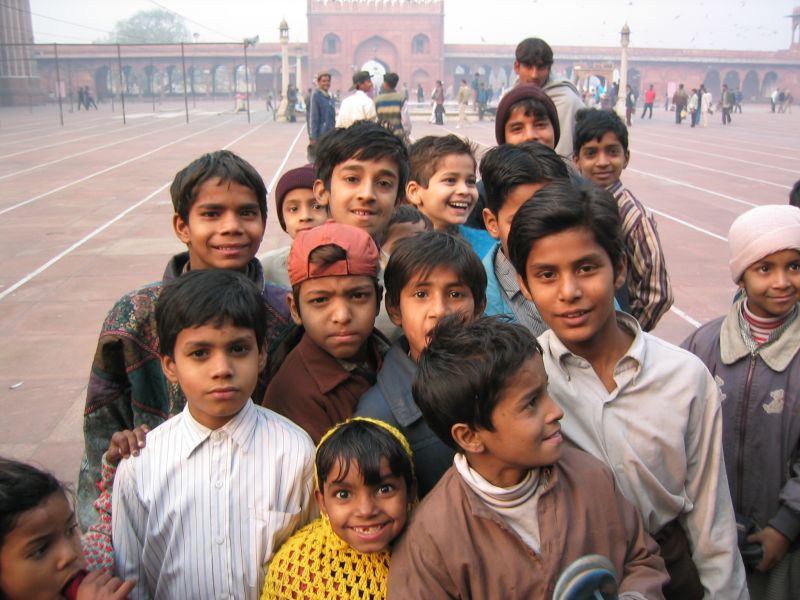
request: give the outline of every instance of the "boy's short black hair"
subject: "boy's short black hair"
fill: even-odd
[[[566,180],[558,180],[549,184],[536,193],[535,200],[526,202],[517,212],[512,222],[508,238],[509,260],[527,285],[526,263],[534,243],[547,236],[557,234],[572,228],[583,227],[591,231],[596,242],[602,247],[609,257],[616,275],[624,257],[624,244],[617,204],[610,192],[595,185],[576,185]]]
[[[493,431],[492,414],[502,398],[508,384],[524,363],[537,352],[542,355],[542,350],[532,333],[525,327],[509,322],[506,316],[483,317],[470,323],[456,315],[449,315],[441,320],[434,329],[430,344],[421,354],[412,387],[413,398],[421,410],[426,422],[441,440],[456,451],[462,451],[451,435],[452,426],[462,422],[474,430],[479,428]]]
[[[384,284],[386,288],[386,302],[388,306],[399,307],[402,288],[414,278],[423,279],[438,267],[451,267],[459,278],[471,291],[476,310],[483,310],[486,299],[487,276],[480,259],[467,242],[460,238],[444,232],[428,231],[419,233],[398,241],[394,248],[384,273]]]
[[[790,193],[789,200],[789,204],[796,207],[800,208],[800,180],[795,182],[795,183]]]
[[[414,224],[419,222],[423,223],[426,231],[433,231],[433,225],[431,221],[426,215],[419,211],[416,206],[409,204],[401,204],[395,208],[390,218],[387,227],[388,231],[392,226],[404,223]]]
[[[254,330],[259,350],[265,346],[267,312],[261,293],[254,283],[241,273],[225,269],[203,269],[183,274],[163,287],[155,308],[156,325],[159,338],[159,350],[162,356],[174,356],[175,344],[179,333],[186,329],[208,325],[220,327],[230,320],[234,326]]]
[[[262,220],[265,224],[267,217],[267,190],[262,178],[251,164],[236,154],[227,150],[219,150],[201,156],[179,171],[175,176],[170,188],[170,192],[175,213],[188,223],[189,213],[197,198],[197,193],[202,184],[213,178],[219,178],[221,185],[231,181],[251,189],[257,197]]]
[[[482,158],[480,168],[481,179],[485,190],[486,206],[496,217],[508,196],[517,185],[539,183],[569,177],[569,172],[563,160],[551,149],[537,142],[526,142],[519,145],[504,144],[490,149]]]
[[[330,190],[332,174],[336,166],[349,160],[373,161],[383,159],[393,160],[398,167],[398,200],[404,197],[409,170],[408,151],[402,140],[384,127],[369,121],[358,121],[346,128],[335,128],[319,138],[315,164],[316,178],[322,180],[326,190]]]
[[[613,132],[623,147],[625,154],[628,155],[628,130],[623,120],[612,110],[585,108],[578,111],[575,117],[573,139],[574,156],[578,155],[582,146],[590,141],[595,140],[599,142],[606,133]]]
[[[347,261],[347,254],[346,250],[337,244],[332,243],[319,246],[310,252],[308,256],[308,263],[317,267],[322,270],[329,266],[343,261]],[[300,290],[303,283],[309,280],[305,280],[292,286],[292,294],[297,312],[300,314]],[[382,297],[382,289],[377,279],[373,278],[378,310]]]
[[[324,439],[317,449],[315,463],[319,489],[322,493],[328,477],[336,466],[340,465],[339,477],[344,480],[354,462],[362,473],[366,485],[377,485],[380,481],[380,463],[382,456],[387,459],[392,474],[405,480],[408,493],[412,493],[414,478],[413,461],[398,438],[381,426],[362,419],[354,419],[341,425],[328,437]]]
[[[66,487],[51,474],[28,464],[5,458],[0,457],[0,549],[4,543],[7,536],[14,530],[21,515],[26,512],[39,506],[55,493],[62,493],[66,495]],[[0,597],[5,597],[1,589]]]
[[[540,64],[550,66],[553,64],[553,52],[551,47],[543,40],[539,38],[526,38],[517,45],[515,52],[515,58],[517,62],[532,66]]]
[[[423,187],[427,189],[431,178],[439,168],[442,161],[447,155],[467,155],[473,160],[473,165],[477,168],[477,163],[475,158],[476,146],[471,142],[452,134],[441,136],[424,136],[411,145],[409,152],[409,159],[410,169],[409,180],[414,181]]]

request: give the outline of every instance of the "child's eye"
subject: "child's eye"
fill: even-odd
[[[379,495],[386,495],[390,494],[395,491],[396,487],[391,484],[386,483],[380,486],[377,491]]]
[[[468,178],[467,177],[466,184],[470,186],[475,186],[476,184],[476,178],[472,177]]]
[[[31,552],[29,556],[36,560],[43,558],[47,552],[49,544],[45,543],[34,548]]]
[[[325,210],[326,208],[327,207],[318,203],[315,203],[312,208],[314,209],[312,210]]]
[[[314,305],[319,306],[323,304],[328,301],[327,297],[314,297],[316,298],[312,298],[308,299],[308,303]]]
[[[243,209],[240,213],[241,216],[249,217],[253,217],[258,216],[259,212],[255,209],[247,208],[249,209]]]
[[[219,211],[211,210],[206,210],[201,213],[201,216],[207,218],[215,218],[219,216]]]
[[[378,183],[379,186],[385,189],[392,189],[394,186],[394,182],[390,180],[380,180]]]
[[[357,300],[362,300],[368,297],[368,293],[363,291],[358,291],[351,294],[351,298]]]
[[[193,350],[189,355],[189,356],[196,359],[200,359],[204,358],[208,356],[208,350],[204,349]]]
[[[555,278],[555,273],[551,271],[542,271],[537,274],[537,278],[546,280],[550,280]]]
[[[789,265],[789,269],[793,271],[795,271],[800,270],[800,263],[794,262]]]
[[[241,356],[249,353],[250,347],[246,344],[236,344],[231,347],[230,351],[234,355]]]
[[[422,299],[427,298],[427,292],[424,290],[417,290],[413,292],[413,297],[418,299]]]
[[[289,206],[291,207],[286,207],[285,210],[290,213],[294,213],[298,212],[299,208],[295,206]]]
[[[578,268],[578,272],[581,273],[589,273],[593,272],[596,268],[595,266],[590,264],[585,264],[587,265],[582,265]]]
[[[347,176],[343,178],[345,182],[353,184],[358,183],[359,179],[355,176]]]
[[[334,498],[341,500],[346,500],[350,498],[350,492],[347,490],[339,490],[334,493]]]
[[[443,178],[443,182],[449,184],[454,184],[456,181],[457,180],[453,177],[448,177],[444,179]]]
[[[764,264],[765,265],[761,265],[758,267],[758,271],[761,273],[768,273],[770,269],[768,265]]]
[[[460,299],[465,297],[465,296],[464,292],[454,290],[449,293],[450,298],[456,299]]]
[[[596,151],[594,150],[587,150],[583,152],[583,154],[584,158],[588,158],[586,159],[592,158],[596,155]]]

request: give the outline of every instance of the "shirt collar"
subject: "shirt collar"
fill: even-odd
[[[633,361],[636,366],[637,374],[645,360],[645,349],[644,335],[639,324],[633,316],[617,310],[616,317],[618,325],[635,337],[628,349],[617,362],[616,372],[621,364]],[[555,334],[551,329],[543,335],[547,335],[551,354],[558,360],[555,361],[565,377],[569,380],[570,376],[568,369],[568,365],[583,366],[588,366],[588,362],[570,351]]]
[[[516,271],[512,264],[502,251],[502,247],[498,246],[494,260],[495,272],[500,286],[509,298],[513,298],[516,294],[521,293]]]
[[[759,347],[751,348],[745,342],[742,335],[742,325],[740,319],[742,304],[747,296],[743,296],[734,303],[722,324],[720,332],[720,358],[724,364],[729,365],[750,354],[758,354],[772,370],[783,373],[800,348],[800,317],[793,318],[775,339],[771,337],[769,342]]]
[[[621,180],[617,180],[616,182],[606,187],[606,190],[610,192],[616,199],[618,195],[622,193],[623,187]]]
[[[257,420],[257,409],[250,398],[248,399],[243,408],[229,421],[222,427],[216,430],[208,428],[198,422],[192,417],[187,403],[181,416],[182,422],[184,458],[189,458],[196,449],[216,433],[229,436],[236,445],[245,453],[249,450],[253,437]]]

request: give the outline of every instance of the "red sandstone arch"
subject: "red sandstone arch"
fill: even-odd
[[[354,58],[353,63],[357,70],[369,61],[374,60],[386,65],[388,71],[396,69],[398,64],[398,52],[396,46],[381,36],[372,36],[358,45],[354,53]]]
[[[759,80],[757,72],[753,70],[749,70],[745,76],[742,88],[743,99],[751,101],[758,99],[760,97],[759,90]]]

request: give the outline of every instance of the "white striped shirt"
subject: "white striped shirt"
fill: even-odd
[[[265,577],[264,567],[274,552],[294,531],[311,520],[315,511],[312,499],[314,446],[306,433],[287,419],[249,401],[238,415],[219,430],[211,430],[197,423],[186,409],[148,434],[147,444],[138,458],[122,461],[116,474],[113,492],[112,529],[117,575],[137,581],[130,599],[258,599]]]

